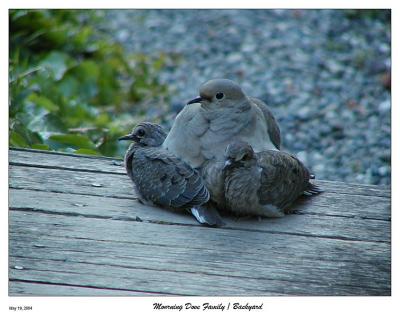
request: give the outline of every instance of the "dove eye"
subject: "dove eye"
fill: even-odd
[[[246,161],[251,159],[252,157],[253,156],[249,153],[247,153],[243,155],[242,160]]]
[[[222,92],[218,92],[215,97],[216,97],[216,99],[220,100],[221,99],[225,96],[224,95]]]
[[[139,129],[136,134],[138,135],[136,136],[143,137],[145,135],[145,131],[143,129]]]

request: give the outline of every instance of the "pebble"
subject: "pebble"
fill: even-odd
[[[123,161],[118,161],[112,160],[111,163],[111,165],[119,166],[123,166]]]
[[[74,206],[79,207],[84,207],[88,205],[85,204],[77,203],[73,203]]]
[[[383,176],[387,176],[390,172],[390,167],[388,166],[382,166],[380,167],[379,167],[378,171],[379,175]]]
[[[391,101],[389,100],[387,100],[380,103],[378,108],[379,112],[384,113],[388,112],[389,110],[390,112],[391,106]]]
[[[297,152],[297,158],[304,163],[306,163],[308,158],[307,152],[305,151],[299,151],[301,152]]]

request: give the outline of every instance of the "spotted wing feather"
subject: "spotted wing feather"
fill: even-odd
[[[132,167],[132,178],[136,185],[140,193],[144,198],[162,206],[176,208],[188,208],[202,204],[208,201],[209,197],[209,193],[203,183],[199,173],[184,162],[163,149],[157,148],[140,148],[134,154],[131,161]]]
[[[261,183],[258,193],[261,204],[268,204],[272,203],[282,209],[286,208],[307,190],[311,189],[312,184],[309,182],[310,174],[306,167],[295,157],[293,155],[279,151],[265,151],[258,153],[258,165],[262,168]]]
[[[268,132],[270,139],[277,149],[280,149],[281,144],[280,129],[278,124],[275,118],[270,110],[266,104],[262,101],[256,98],[251,97],[251,101],[252,101],[260,108],[264,115],[268,128]]]

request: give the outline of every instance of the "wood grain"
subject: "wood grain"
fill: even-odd
[[[44,214],[58,214],[74,216],[132,221],[144,221],[153,223],[180,224],[199,226],[197,222],[189,213],[169,211],[154,207],[144,206],[134,200],[109,197],[96,197],[76,194],[56,193],[49,194],[45,192],[26,190],[20,190],[10,189],[10,203],[13,209],[32,211]],[[236,220],[231,217],[225,217],[226,229],[236,229],[253,230],[286,234],[310,236],[317,236],[335,239],[386,242],[390,242],[390,222],[381,220],[326,216],[325,214],[309,214],[305,213],[289,215],[283,218],[258,220],[254,218]],[[39,207],[37,201],[41,202]]]
[[[266,283],[276,285],[267,291],[273,293],[281,281],[286,285],[285,294],[295,294],[303,284],[302,294],[309,294],[317,288],[325,291],[319,295],[331,295],[348,286],[359,289],[358,294],[374,293],[376,287],[385,291],[386,278],[390,278],[390,262],[380,260],[388,257],[390,246],[385,243],[342,241],[338,243],[329,239],[289,236],[239,230],[216,230],[199,226],[165,225],[102,219],[90,219],[57,215],[37,215],[33,212],[23,212],[15,211],[12,224],[15,229],[11,234],[20,237],[9,245],[14,256],[11,260],[11,266],[23,266],[23,270],[12,270],[11,274],[14,279],[26,279],[34,270],[38,274],[47,270],[51,283],[59,283],[64,281],[54,277],[60,272],[74,276],[74,280],[85,279],[90,286],[101,287],[106,286],[98,283],[98,274],[112,280],[114,274],[131,275],[129,287],[122,283],[111,282],[114,288],[148,292],[159,291],[160,282],[172,287],[169,283],[180,283],[180,289],[186,292],[177,294],[200,295],[206,291],[216,295],[221,295],[218,282],[215,286],[209,285],[201,291],[199,282],[194,279],[206,276],[227,285],[231,285],[230,279],[236,286],[234,295],[242,295],[251,290],[252,295],[262,295]],[[197,283],[196,290],[191,290],[191,283]],[[245,283],[251,279],[253,283],[251,287]],[[161,292],[176,294],[162,288]],[[152,282],[148,280],[150,275],[155,275]],[[147,285],[137,289],[136,285]],[[33,227],[27,230],[27,224]]]
[[[239,219],[224,217],[227,226],[219,229],[200,226],[191,215],[181,212],[174,212],[139,204],[134,189],[118,160],[26,150],[14,149],[10,151],[9,206],[9,294],[23,296],[31,295],[131,296],[166,296],[183,295],[224,296],[245,295],[249,296],[284,295],[391,295],[391,239],[390,188],[321,181],[316,181],[326,192],[316,197],[299,201],[294,208],[298,213],[278,219]]]
[[[153,293],[137,292],[126,290],[111,289],[107,288],[84,287],[77,285],[73,286],[60,284],[56,284],[18,280],[12,280],[9,285],[9,295],[26,296],[33,296],[30,294],[35,294],[35,296],[157,296],[164,295],[166,294]]]
[[[10,188],[21,189],[28,189],[47,192],[62,193],[81,194],[92,196],[123,198],[136,199],[137,197],[134,190],[134,186],[126,175],[117,175],[79,171],[50,169],[21,166],[10,166],[10,173],[11,176],[9,184]],[[304,199],[292,208],[300,210],[304,213],[314,213],[347,217],[357,217],[386,220],[390,220],[390,200],[382,196],[361,196],[358,194],[342,194],[329,192],[329,187],[320,186],[327,191],[322,195],[315,196],[310,199]],[[68,178],[68,182],[64,181]]]

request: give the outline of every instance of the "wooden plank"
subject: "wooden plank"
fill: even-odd
[[[351,195],[344,195],[329,193],[324,193],[308,198],[299,199],[291,208],[305,213],[346,217],[366,219],[376,219],[390,221],[391,219],[391,207],[390,200],[384,197],[363,196]]]
[[[9,152],[9,160],[11,165],[26,166],[32,166],[55,169],[68,169],[106,173],[126,175],[121,160],[112,158],[102,157],[94,157],[79,155],[74,155],[62,153],[22,149],[11,149]],[[391,191],[389,186],[380,186],[357,184],[349,184],[341,182],[323,181],[318,181],[326,192],[348,194],[360,195],[378,197],[391,197]]]
[[[60,284],[49,284],[43,283],[12,280],[9,284],[9,296],[155,296],[166,295],[164,294],[150,293],[129,291],[125,290],[120,290],[101,288],[88,287],[64,285]]]
[[[121,159],[118,159],[106,157],[97,157],[93,156],[77,155],[55,152],[20,149],[11,149],[9,152],[9,161],[10,165],[32,166],[53,169],[65,169],[97,172],[117,174],[125,175],[125,171]]]
[[[134,186],[126,174],[120,175],[112,175],[108,174],[63,170],[55,170],[43,168],[19,166],[10,166],[10,175],[9,188],[31,189],[50,192],[72,193],[89,195],[128,198],[138,198],[134,190]]]
[[[252,296],[289,295],[341,295],[363,295],[386,296],[390,295],[390,290],[386,289],[331,285],[327,284],[302,283],[288,280],[271,280],[260,278],[240,278],[229,276],[218,276],[207,274],[199,274],[183,272],[167,271],[160,272],[144,269],[114,267],[72,262],[67,263],[41,259],[37,259],[27,266],[30,270],[11,270],[22,277],[40,281],[53,281],[57,283],[69,282],[97,288],[106,288],[112,285],[122,289],[130,290],[132,289],[141,291],[150,289],[168,295],[193,296]],[[26,259],[15,258],[11,257],[10,262],[17,265],[26,265]],[[48,268],[55,266],[59,268],[49,273]]]
[[[349,194],[365,196],[381,197],[385,197],[390,198],[391,196],[391,190],[390,186],[386,186],[380,185],[381,186],[373,185],[360,184],[352,183],[347,183],[336,181],[319,180],[317,177],[318,184],[327,192],[342,194]]]
[[[390,245],[383,243],[344,241],[338,242],[330,239],[303,237],[238,230],[218,230],[195,226],[166,225],[99,219],[90,219],[58,215],[38,215],[34,213],[12,212],[11,217],[11,247],[13,256],[9,259],[11,266],[23,266],[22,270],[10,269],[11,278],[64,284],[66,280],[83,286],[106,287],[139,291],[157,291],[165,293],[188,295],[260,295],[280,293],[290,294],[337,295],[360,294],[390,295]],[[31,243],[41,246],[35,248]]]
[[[96,241],[92,240],[78,241],[80,239],[47,237],[40,239],[40,248],[36,248],[34,243],[29,243],[32,236],[25,235],[23,239],[24,243],[16,241],[12,244],[15,249],[14,256],[28,259],[28,264],[31,259],[47,259],[57,261],[70,261],[74,262],[137,268],[158,271],[177,271],[229,276],[263,278],[271,279],[264,271],[272,267],[279,267],[278,274],[273,279],[284,280],[288,278],[285,265],[286,257],[278,253],[272,258],[263,259],[251,253],[246,252],[240,255],[232,261],[235,255],[232,249],[222,251],[215,259],[211,259],[211,252],[207,250],[199,252],[198,248],[189,248],[185,249],[168,246],[153,245],[149,249],[149,244],[145,245],[135,243],[122,245],[117,242],[109,241]],[[289,276],[300,283],[331,283],[334,278],[337,284],[348,282],[349,277],[342,276],[338,279],[331,274],[321,279],[319,275],[309,277],[303,274],[304,271],[308,272],[315,264],[315,259],[307,259],[295,260],[290,264],[295,264],[298,269]],[[317,269],[321,275],[326,267],[338,274],[342,275],[343,265],[350,261],[332,261],[319,259],[324,265],[322,269]],[[352,274],[376,274],[381,269],[371,268],[371,263],[359,261],[357,267],[353,269]],[[225,259],[229,259],[230,267],[225,266]],[[27,244],[31,246],[34,252],[28,250]],[[252,264],[239,267],[247,262]],[[352,286],[363,286],[358,283]],[[262,267],[262,272],[257,268]],[[204,261],[206,255],[208,261]],[[349,271],[344,275],[350,275]],[[383,285],[378,283],[376,287]]]
[[[81,194],[125,198],[137,198],[134,187],[129,178],[125,175],[114,175],[98,173],[73,171],[67,170],[54,170],[42,168],[19,166],[11,166],[10,171],[10,188],[31,189],[53,192]],[[333,215],[347,217],[359,217],[386,220],[390,220],[390,200],[385,197],[379,196],[375,197],[371,196],[364,196],[326,192],[314,197],[300,201],[298,205],[292,208],[305,213],[313,213],[328,215]]]
[[[305,258],[316,259],[325,258],[331,260],[335,258],[335,252],[331,252],[324,248],[334,247],[341,252],[341,257],[337,260],[351,261],[355,258],[352,246],[359,246],[367,251],[369,246],[378,247],[379,253],[372,252],[369,256],[361,257],[365,253],[359,252],[356,261],[385,260],[386,251],[390,249],[390,245],[386,243],[351,241],[342,240],[338,241],[319,237],[305,237],[265,232],[241,230],[216,229],[199,226],[186,226],[171,224],[160,224],[103,219],[75,217],[45,214],[39,215],[33,212],[22,212],[14,211],[10,214],[11,224],[10,233],[21,234],[25,233],[36,234],[39,230],[46,235],[60,237],[70,237],[110,241],[121,243],[143,243],[150,236],[154,244],[162,246],[168,245],[178,248],[200,248],[205,245],[204,249],[219,248],[227,243],[226,239],[235,243],[235,252],[244,252],[240,249],[253,254],[254,250],[247,243],[254,243],[254,249],[258,247],[257,251],[269,249],[270,245],[264,245],[270,238],[272,243],[283,240],[284,241],[293,242],[293,244],[282,249],[273,250],[277,252],[283,252],[285,256],[301,255]],[[179,236],[178,240],[184,237],[185,232],[191,232],[190,236],[195,240],[176,242],[174,234]],[[107,223],[111,226],[106,232],[90,227],[90,224],[98,224],[105,227]],[[210,235],[210,238],[195,239],[194,233],[201,235]],[[319,243],[323,244],[317,254],[311,252]],[[89,228],[82,229],[78,228],[69,228],[81,223]],[[143,228],[152,229],[152,234],[139,230]],[[303,242],[307,245],[297,247],[295,241]],[[206,243],[210,239],[215,239],[212,244]],[[309,246],[305,241],[317,244]],[[346,244],[350,249],[343,249]],[[154,231],[161,230],[157,235]],[[35,226],[29,226],[30,222]],[[115,233],[113,229],[119,229]],[[168,239],[172,239],[169,245]],[[164,238],[158,240],[160,236]],[[257,239],[252,242],[252,238]],[[288,248],[291,252],[287,253]],[[308,251],[302,254],[304,250]],[[103,236],[107,233],[106,238]],[[128,230],[132,227],[132,231]]]
[[[91,295],[95,294],[136,295],[159,293],[165,295],[248,295],[391,295],[390,220],[390,188],[321,181],[316,182],[327,192],[311,199],[300,201],[295,207],[299,214],[292,215],[279,219],[259,220],[226,218],[227,227],[220,229],[202,227],[188,214],[163,210],[138,204],[133,188],[119,160],[18,149],[10,151],[10,263],[10,294],[47,294],[54,292],[63,295],[78,293]]]
[[[152,222],[156,223],[160,222],[191,225],[195,226],[199,225],[189,213],[168,211],[160,208],[145,206],[138,203],[134,200],[105,197],[99,197],[75,194],[51,193],[18,189],[10,189],[10,208],[21,210],[31,210],[40,213],[49,213],[96,218],[102,218]],[[241,219],[237,221],[231,217],[223,217],[226,224],[225,229],[235,229],[256,230],[264,232],[281,233],[296,235],[325,237],[335,239],[341,239],[390,242],[390,222],[380,220],[337,217],[315,214],[293,214],[283,218],[273,219],[263,219],[259,221],[255,218]]]

